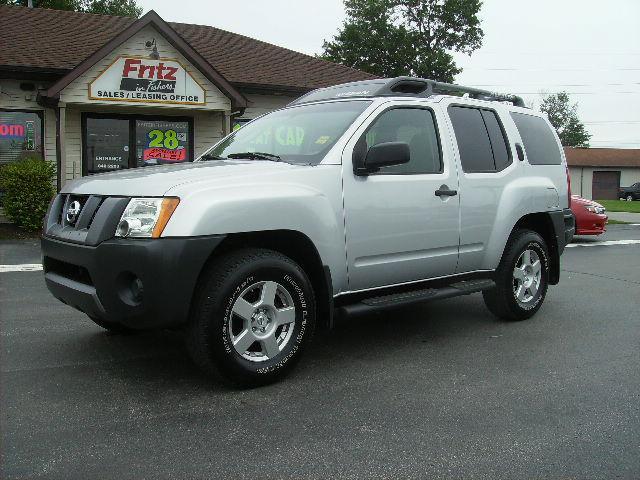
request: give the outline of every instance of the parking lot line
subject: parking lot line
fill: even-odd
[[[640,239],[634,239],[630,240],[616,240],[598,241],[587,243],[574,243],[566,245],[567,248],[574,247],[586,247],[603,246],[626,245],[631,245],[640,244]]]
[[[0,273],[17,272],[21,272],[40,271],[43,269],[42,264],[20,264],[16,265],[0,265]]]

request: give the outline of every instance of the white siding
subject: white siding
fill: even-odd
[[[299,95],[294,96],[288,95],[274,95],[252,94],[244,94],[248,101],[248,106],[241,118],[244,119],[252,119],[269,112],[283,107],[292,101],[299,97]]]
[[[65,136],[64,140],[65,144],[66,161],[63,164],[63,170],[65,173],[62,183],[69,180],[82,176],[82,146],[81,123],[81,111],[72,107],[66,107],[66,117]]]
[[[196,158],[212,145],[220,140],[224,135],[224,124],[225,118],[223,113],[219,112],[195,112],[194,119],[194,158]]]
[[[164,58],[174,58],[181,62],[194,79],[206,90],[206,105],[172,105],[162,106],[153,103],[148,104],[157,108],[181,108],[191,110],[201,109],[206,110],[222,110],[229,111],[231,103],[229,99],[197,70],[178,52],[171,45],[153,26],[147,26],[98,62],[83,75],[75,80],[62,91],[60,97],[61,101],[69,104],[88,103],[92,104],[119,105],[127,106],[131,110],[146,103],[137,103],[100,100],[88,100],[88,85],[120,55],[141,56],[149,56],[150,51],[145,48],[145,41],[155,39],[160,56]]]

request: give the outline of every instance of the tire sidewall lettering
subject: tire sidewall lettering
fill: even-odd
[[[231,293],[227,295],[223,307],[223,317],[221,333],[224,354],[229,357],[233,357],[232,361],[243,364],[246,369],[258,374],[269,374],[283,368],[296,354],[300,349],[305,338],[310,312],[309,301],[305,292],[296,279],[291,274],[283,272],[274,272],[261,274],[259,271],[247,276],[240,282],[235,285]],[[267,280],[275,281],[287,289],[293,300],[296,308],[296,322],[294,328],[296,330],[289,343],[281,353],[272,360],[267,360],[263,362],[252,362],[243,358],[238,354],[233,346],[229,332],[229,327],[232,317],[232,309],[237,299],[244,290],[254,283]]]
[[[541,259],[543,266],[543,273],[541,276],[541,282],[544,282],[538,291],[536,300],[528,305],[523,305],[519,302],[517,300],[514,295],[513,299],[517,307],[525,311],[529,311],[537,308],[544,298],[542,292],[547,286],[548,276],[549,260],[543,247],[537,241],[529,241],[520,251],[518,255],[515,259],[514,268],[522,252],[529,249],[535,251]]]

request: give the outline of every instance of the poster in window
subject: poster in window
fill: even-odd
[[[5,110],[0,112],[0,164],[10,163],[17,160],[31,156],[42,157],[42,124],[39,114],[35,112],[25,112]]]
[[[136,120],[136,154],[137,166],[144,166],[179,163],[190,160],[189,129],[189,123],[185,121],[147,120]]]

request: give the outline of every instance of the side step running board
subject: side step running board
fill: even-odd
[[[428,288],[381,296],[366,298],[357,303],[342,306],[339,313],[349,316],[358,315],[421,303],[427,301],[447,298],[470,294],[494,288],[496,286],[494,281],[489,279],[481,279],[477,280],[472,280],[462,281],[440,288]]]

